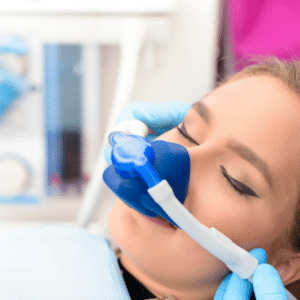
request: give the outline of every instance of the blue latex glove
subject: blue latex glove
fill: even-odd
[[[117,122],[118,123],[129,121],[133,119],[137,119],[144,122],[152,131],[152,134],[147,136],[147,140],[151,141],[158,136],[180,124],[191,107],[191,104],[178,102],[163,102],[159,103],[141,102],[135,102],[126,106],[122,112]],[[108,164],[111,164],[111,149],[106,146],[105,153],[105,157]]]
[[[258,259],[260,265],[257,268],[253,276],[253,285],[247,280],[242,280],[238,275],[230,273],[225,278],[220,285],[214,298],[214,300],[249,300],[254,287],[255,296],[257,300],[288,300],[285,289],[280,277],[275,268],[268,264],[266,264],[267,258],[265,251],[262,249],[253,249],[250,253]]]
[[[3,69],[0,69],[0,119],[4,116],[7,111],[12,105],[15,101],[15,100],[23,95],[30,90],[30,87],[23,77],[18,76]]]
[[[30,87],[23,77],[18,76],[4,69],[0,69],[0,120],[14,103],[16,99],[20,97],[30,90]],[[0,35],[0,53],[14,53],[21,56],[28,53],[28,48],[23,40],[17,37],[9,35]]]

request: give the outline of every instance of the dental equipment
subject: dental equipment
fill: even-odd
[[[150,143],[144,138],[119,132],[112,132],[108,137],[110,143],[112,147],[112,160],[113,166],[109,167],[104,173],[104,181],[114,192],[111,175],[108,170],[110,168],[114,168],[117,174],[125,178],[131,178],[138,177],[142,179],[148,187],[148,192],[152,198],[152,202],[147,201],[147,208],[151,213],[143,213],[153,217],[160,216],[168,220],[184,231],[200,245],[227,265],[230,270],[238,275],[243,279],[246,279],[252,282],[252,276],[258,265],[258,260],[248,252],[234,243],[226,236],[214,228],[208,228],[199,222],[182,204],[185,199],[177,199],[170,185],[166,179],[162,180],[160,176],[153,166],[155,159],[155,152],[152,146],[161,141]],[[142,213],[141,207],[138,199],[130,200],[129,205]],[[290,300],[296,299],[290,292],[286,290],[287,295]],[[168,218],[157,208],[157,204],[167,214]],[[168,145],[173,143],[165,142]],[[168,161],[172,164],[172,160]],[[117,193],[118,197],[121,194]],[[128,204],[125,200],[121,199]]]

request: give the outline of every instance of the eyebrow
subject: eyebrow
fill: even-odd
[[[268,165],[263,159],[247,146],[231,138],[226,142],[226,147],[235,153],[258,169],[265,179],[270,186],[272,186],[272,178],[270,174]],[[192,107],[209,126],[211,122],[211,113],[208,107],[200,101],[193,104]]]
[[[209,125],[211,121],[211,114],[209,109],[203,102],[199,101],[192,105],[192,107],[206,123]]]
[[[259,170],[270,186],[272,186],[272,177],[271,177],[267,163],[248,147],[232,139],[230,139],[226,144],[227,148],[239,155],[242,158],[246,160],[255,167]]]

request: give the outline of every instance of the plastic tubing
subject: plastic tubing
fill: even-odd
[[[173,221],[199,244],[227,265],[229,269],[238,275],[243,279],[249,278],[254,272],[258,265],[258,260],[245,250],[233,243],[230,239],[213,227],[212,228],[208,228],[199,222],[176,198],[171,188],[166,180],[162,180],[158,185],[148,189],[148,192],[152,197],[156,203],[160,205]]]

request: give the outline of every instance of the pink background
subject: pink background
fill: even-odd
[[[300,0],[263,0],[259,1],[249,0],[229,0],[229,15],[230,33],[235,61],[239,62],[243,59],[259,59],[258,55],[264,56],[275,55],[281,59],[289,59],[294,58],[299,59],[300,55]],[[237,66],[238,70],[242,66]]]

